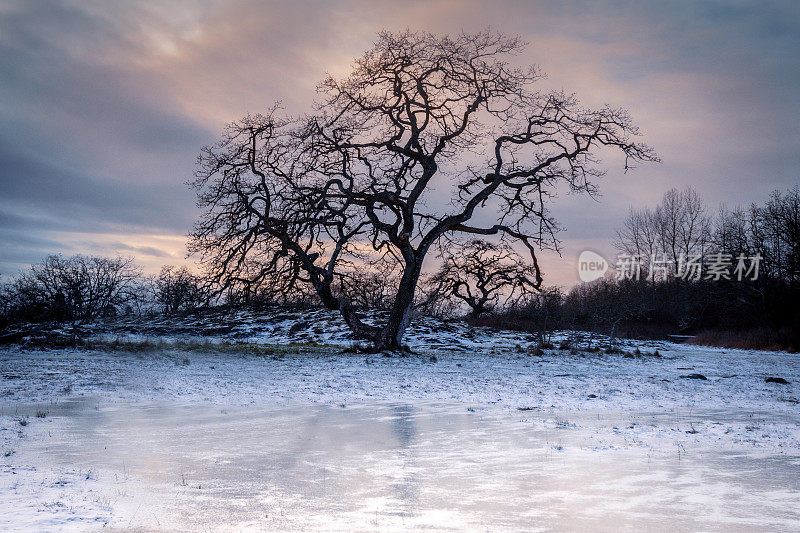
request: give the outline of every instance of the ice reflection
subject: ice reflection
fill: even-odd
[[[753,452],[712,439],[694,440],[685,428],[710,431],[719,424],[764,424],[771,415],[720,411],[702,413],[544,413],[496,408],[469,410],[463,405],[306,406],[281,409],[166,405],[104,405],[88,400],[50,407],[50,429],[29,443],[18,459],[53,471],[92,470],[94,479],[72,489],[107,503],[111,527],[170,530],[379,530],[434,527],[448,529],[616,529],[621,528],[685,530],[774,528],[791,529],[800,526],[800,463],[792,453]],[[776,421],[782,424],[797,424],[793,419]]]

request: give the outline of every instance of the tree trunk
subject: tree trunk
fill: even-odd
[[[324,277],[326,278],[319,277],[313,282],[315,289],[323,304],[326,308],[339,310],[346,323],[356,338],[369,341],[375,343],[380,332],[380,328],[363,323],[349,300],[334,296],[332,289],[332,285],[333,277]]]
[[[377,345],[377,340],[381,331],[380,328],[363,323],[349,300],[339,299],[339,309],[346,323],[353,333],[356,338],[369,341]]]
[[[485,311],[485,307],[483,305],[477,304],[479,305],[474,306],[471,311],[469,317],[470,315],[470,318],[476,319],[480,317]]]
[[[415,258],[411,264],[407,264],[399,285],[397,294],[388,319],[375,342],[376,350],[402,350],[402,338],[411,318],[412,308],[416,288],[421,272],[421,260]]]

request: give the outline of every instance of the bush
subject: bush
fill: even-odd
[[[173,314],[198,308],[208,302],[208,293],[205,289],[201,278],[193,274],[185,267],[164,266],[159,274],[153,281],[153,291],[156,301],[165,314]]]
[[[80,320],[112,316],[124,311],[125,307],[136,298],[140,272],[129,258],[107,258],[78,255],[66,258],[60,255],[50,255],[40,264],[34,265],[2,288],[2,311],[7,321]]]

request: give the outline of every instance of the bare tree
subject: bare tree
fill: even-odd
[[[734,256],[743,253],[750,256],[753,252],[753,242],[748,238],[749,228],[748,221],[751,213],[738,206],[731,208],[725,205],[720,205],[713,226],[711,245],[716,251]]]
[[[652,210],[648,208],[640,209],[631,208],[622,228],[618,230],[614,245],[619,253],[638,256],[643,272],[653,273],[652,260],[666,261],[664,268],[670,273],[676,273],[681,257],[686,260],[694,256],[701,258],[708,248],[711,237],[711,222],[706,213],[705,203],[691,187],[680,191],[673,188],[665,193],[660,203]]]
[[[448,296],[445,292],[443,285],[434,278],[438,272],[422,274],[418,283],[416,298],[412,308],[416,314],[431,316],[448,319],[453,318],[460,313],[458,302]]]
[[[339,309],[356,336],[373,342],[377,348],[399,348],[409,320],[424,260],[439,239],[456,234],[501,235],[522,242],[534,260],[537,249],[557,246],[555,221],[547,210],[547,202],[559,185],[577,192],[595,192],[595,179],[602,174],[596,164],[599,149],[606,147],[621,150],[627,163],[658,160],[650,147],[632,140],[638,133],[626,111],[608,107],[592,110],[581,107],[575,97],[558,92],[536,91],[539,70],[514,68],[508,60],[525,47],[521,40],[488,31],[442,38],[426,33],[381,33],[372,49],[356,60],[351,74],[344,79],[326,78],[319,87],[321,98],[313,115],[282,119],[276,110],[231,124],[219,144],[203,151],[195,184],[204,213],[193,233],[192,249],[200,254],[222,284],[237,277],[249,257],[259,256],[264,267],[254,277],[272,276],[286,263],[284,283],[310,282],[326,307]],[[369,245],[372,254],[397,260],[401,273],[387,321],[378,327],[362,323],[346,295],[335,295],[332,289],[336,273],[355,264],[354,254]],[[441,201],[441,194],[451,186],[450,204]]]
[[[31,266],[29,270],[17,276],[8,289],[9,296],[18,312],[32,319],[83,320],[116,314],[122,310],[123,306],[133,299],[136,287],[141,273],[130,258],[109,258],[78,255],[66,258],[60,255],[50,255],[40,264]]]
[[[485,240],[475,239],[458,246],[448,246],[442,253],[442,266],[427,282],[440,286],[441,297],[454,298],[466,304],[470,309],[469,317],[477,318],[484,313],[490,311],[502,300],[506,303],[511,303],[538,289],[542,281],[541,274],[537,264],[528,264],[505,242],[495,243]]]
[[[614,245],[618,253],[636,257],[640,260],[641,267],[644,272],[649,272],[651,258],[655,256],[660,245],[659,225],[652,210],[648,208],[638,209],[630,208],[629,213],[623,223],[622,228],[618,230]]]
[[[682,191],[673,188],[665,193],[661,203],[655,210],[655,220],[658,225],[661,244],[661,252],[665,253],[673,268],[678,264],[679,256],[702,255],[706,250],[710,233],[710,221],[706,214],[706,207],[695,190],[689,187]]]
[[[399,279],[397,274],[398,266],[396,261],[389,260],[387,261],[372,261],[366,264],[362,268],[346,269],[338,273],[336,292],[344,297],[349,298],[354,306],[365,309],[387,309],[391,307]]]
[[[772,255],[776,264],[777,275],[788,282],[792,286],[800,285],[800,185],[784,192],[774,191],[769,200],[764,207],[757,210],[757,215],[763,220],[763,224],[771,240]]]
[[[204,304],[207,299],[201,278],[191,273],[185,266],[179,267],[168,265],[162,268],[159,274],[153,281],[153,292],[156,300],[165,314],[172,314],[182,311],[194,309]]]

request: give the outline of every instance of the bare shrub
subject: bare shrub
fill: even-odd
[[[185,267],[164,266],[157,277],[153,281],[153,290],[156,301],[164,313],[169,314],[195,309],[208,302],[208,294],[204,287],[202,278],[193,274]]]
[[[453,299],[468,306],[470,318],[477,318],[487,312],[491,311],[499,304],[512,305],[521,301],[537,290],[541,284],[542,279],[537,262],[527,263],[513,249],[508,243],[502,241],[497,243],[479,239],[474,239],[464,243],[448,242],[441,252],[442,263],[440,269],[426,280],[426,284],[431,285],[430,292],[443,299]]]
[[[137,284],[140,279],[140,271],[129,258],[109,258],[78,255],[70,257],[50,255],[40,264],[31,266],[29,270],[20,274],[4,289],[4,311],[16,313],[18,319],[39,320],[82,320],[112,316],[124,311],[126,305],[134,299]]]

